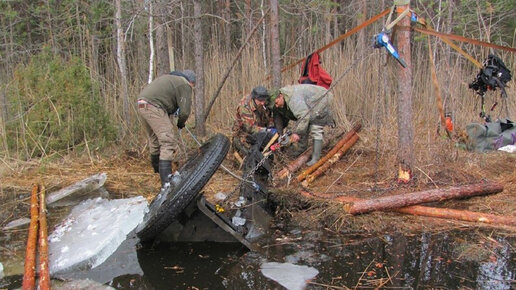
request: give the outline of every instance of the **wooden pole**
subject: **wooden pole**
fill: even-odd
[[[345,208],[347,212],[354,215],[376,211],[388,210],[418,204],[460,198],[497,193],[503,191],[503,185],[493,182],[452,187],[445,189],[436,189],[410,193],[394,195],[354,202],[351,206],[346,206]]]
[[[336,154],[320,167],[313,173],[306,177],[302,184],[303,186],[307,187],[309,183],[312,183],[315,179],[321,175],[330,167],[335,163],[356,143],[359,138],[358,134],[353,134],[351,138],[342,146]]]
[[[46,216],[45,193],[45,187],[41,185],[40,194],[39,221],[39,262],[40,268],[39,281],[38,285],[40,290],[46,290],[50,289],[50,279],[48,259],[48,240],[47,221]]]
[[[34,183],[31,194],[30,211],[31,218],[30,222],[28,235],[24,268],[24,275],[22,285],[22,289],[35,289],[35,269],[36,253],[36,249],[38,230],[38,196],[37,196],[39,185]]]
[[[393,211],[406,214],[431,217],[446,219],[452,219],[471,222],[476,222],[499,225],[516,226],[516,217],[508,216],[504,216],[478,212],[463,210],[459,210],[443,208],[439,208],[416,205],[404,207],[391,210]],[[319,193],[310,193],[302,190],[301,194],[306,197],[316,197],[326,199],[332,199],[344,203],[351,203],[364,200],[359,198],[350,196],[335,196],[331,194]]]
[[[303,181],[306,177],[312,173],[323,164],[339,151],[339,149],[343,146],[361,129],[361,125],[360,123],[356,123],[350,131],[342,137],[339,141],[330,152],[329,152],[322,158],[320,160],[297,176],[297,181],[299,182]]]

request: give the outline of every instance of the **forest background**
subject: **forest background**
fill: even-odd
[[[137,94],[151,80],[174,69],[195,69],[198,74],[194,111],[187,124],[202,136],[217,132],[230,135],[235,109],[242,96],[259,84],[272,88],[272,80],[268,79],[275,62],[270,48],[274,44],[270,31],[270,0],[163,1],[79,0],[0,1],[0,158],[5,165],[27,160],[56,158],[71,153],[101,154],[130,148],[144,154],[146,141],[135,108]],[[321,53],[322,65],[334,78],[334,109],[339,124],[347,126],[358,120],[364,125],[363,131],[379,135],[382,142],[377,150],[389,150],[396,138],[397,122],[397,72],[401,66],[382,50],[372,48],[373,36],[382,31],[385,17]],[[297,1],[279,1],[279,27],[280,63],[282,68],[304,57],[366,20],[393,5],[393,1],[383,0]],[[514,48],[516,36],[516,2],[512,0],[462,0],[436,1],[412,0],[411,7],[437,31],[455,34]],[[480,100],[467,86],[475,77],[479,69],[439,39],[431,36],[431,44],[445,109],[452,114],[458,131],[471,121],[480,122],[478,116]],[[429,62],[427,36],[411,32],[413,121],[418,146],[428,147],[436,135],[439,119]],[[464,43],[456,43],[481,63],[493,50]],[[237,61],[204,123],[204,112],[235,58]],[[281,85],[296,84],[301,68],[297,66],[281,74]],[[494,51],[514,74],[516,70],[515,55],[500,50]],[[511,117],[516,115],[515,88],[511,80],[506,107]],[[499,91],[487,95],[490,102],[499,101]],[[366,143],[374,147],[374,138],[364,133]],[[236,59],[237,52],[243,46],[242,54]]]

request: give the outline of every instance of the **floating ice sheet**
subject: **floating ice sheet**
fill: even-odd
[[[264,276],[277,282],[281,285],[287,289],[292,290],[300,290],[305,288],[307,281],[313,279],[319,273],[318,270],[312,267],[301,265],[296,265],[289,263],[285,263],[269,262],[261,265],[261,271]]]
[[[72,270],[76,268],[93,268],[104,262],[118,247],[126,238],[127,234],[133,230],[142,220],[145,213],[148,209],[147,201],[143,197],[140,196],[128,199],[107,200],[100,198],[87,200],[73,208],[68,217],[58,225],[49,237],[49,261],[51,274]]]

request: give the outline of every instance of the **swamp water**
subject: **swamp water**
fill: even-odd
[[[372,235],[349,234],[336,236],[330,233],[301,229],[291,225],[290,229],[274,230],[259,240],[260,251],[250,251],[240,243],[188,242],[160,243],[142,246],[132,231],[112,255],[94,269],[80,268],[60,274],[57,278],[77,281],[73,284],[55,279],[51,282],[53,289],[164,289],[286,289],[345,289],[349,288],[452,289],[516,289],[516,235],[512,232],[482,228],[459,228],[438,232],[425,232],[409,235],[395,232]],[[6,277],[0,276],[0,289],[16,289],[21,288],[27,226],[18,229],[0,232],[0,258]],[[49,210],[50,224],[56,224],[69,214],[70,208]],[[86,279],[96,281],[96,285],[80,283]],[[82,253],[68,252],[71,257]],[[53,233],[54,227],[49,227],[49,233]]]
[[[516,289],[516,237],[512,235],[494,234],[487,230],[475,229],[458,229],[437,233],[424,233],[408,236],[397,233],[366,237],[356,235],[334,237],[318,232],[293,229],[285,233],[277,233],[260,241],[263,250],[251,253],[239,243],[162,243],[149,247],[139,247],[136,239],[127,239],[108,260],[97,268],[89,271],[77,271],[62,276],[75,279],[92,279],[116,289],[285,289],[279,283],[265,277],[261,270],[264,264],[270,262],[287,263],[312,267],[318,271],[318,275],[306,284],[306,289],[328,289],[327,286],[350,288],[376,287],[409,289],[426,288],[455,289]],[[0,288],[14,289],[21,286],[21,275],[15,275],[0,280]],[[276,269],[284,272],[284,278],[288,279],[289,271]],[[58,290],[58,282],[54,280],[53,287]],[[300,289],[293,286],[288,289]]]

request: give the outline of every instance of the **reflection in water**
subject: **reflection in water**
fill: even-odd
[[[476,229],[447,231],[440,233],[423,233],[408,236],[396,233],[377,236],[367,236],[351,235],[336,237],[326,235],[321,232],[294,230],[286,234],[279,233],[259,242],[263,246],[261,252],[249,252],[241,244],[229,243],[162,243],[153,247],[138,248],[134,259],[109,259],[123,264],[129,269],[137,269],[124,274],[111,273],[118,277],[106,277],[107,271],[95,271],[81,273],[80,277],[93,279],[101,277],[104,283],[118,289],[224,289],[282,289],[277,283],[266,278],[260,271],[260,266],[267,262],[291,263],[315,268],[320,273],[308,285],[307,289],[321,289],[321,285],[353,288],[360,287],[386,288],[393,287],[420,289],[424,288],[467,289],[516,289],[516,236],[497,234]],[[15,283],[9,285],[10,277],[5,277],[0,284],[10,290]],[[128,255],[127,249],[119,252]]]
[[[144,273],[143,277],[136,275],[118,277],[110,283],[114,288],[183,289],[190,287],[216,289],[220,288],[239,289],[281,289],[278,284],[264,277],[260,271],[260,266],[267,262],[291,263],[313,267],[319,271],[318,275],[307,288],[317,288],[319,284],[346,287],[378,287],[433,288],[514,289],[515,285],[516,253],[514,249],[516,237],[490,237],[477,230],[462,231],[458,230],[439,233],[424,233],[407,236],[400,234],[393,234],[376,237],[353,236],[337,237],[326,236],[320,232],[293,230],[287,235],[271,237],[264,243],[263,252],[246,252],[244,248],[237,244],[193,243],[162,244],[154,248],[142,249],[138,250],[138,259]],[[128,281],[132,281],[131,287]]]

